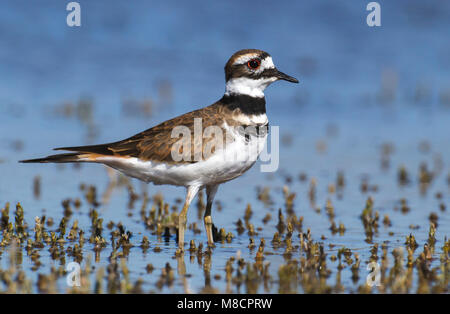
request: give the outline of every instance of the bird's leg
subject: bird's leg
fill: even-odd
[[[179,215],[178,220],[179,229],[178,230],[178,242],[180,250],[183,251],[184,247],[184,234],[186,226],[186,218],[188,209],[191,202],[194,198],[199,190],[200,186],[190,186],[187,188],[187,192],[184,205],[182,210]]]
[[[207,199],[207,203],[206,208],[204,215],[204,223],[207,235],[208,243],[209,246],[214,246],[214,243],[212,229],[212,224],[211,211],[214,198],[218,188],[218,185],[208,185],[206,188]]]

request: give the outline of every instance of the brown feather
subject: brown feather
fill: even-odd
[[[171,163],[186,163],[199,161],[194,154],[196,152],[204,152],[206,147],[214,137],[202,138],[202,141],[192,141],[190,160],[182,160],[178,162],[174,161],[172,157],[171,151],[174,144],[181,140],[179,137],[171,137],[172,131],[176,126],[185,126],[191,131],[191,140],[201,138],[194,136],[194,118],[202,118],[202,133],[209,126],[221,126],[226,121],[231,125],[236,122],[232,119],[232,114],[236,114],[239,111],[232,112],[226,108],[218,101],[212,105],[201,109],[190,112],[169,120],[124,140],[105,144],[85,146],[56,148],[55,150],[66,150],[84,153],[92,153],[105,156],[130,157],[135,157],[145,161],[153,161]],[[231,140],[223,133],[225,142]]]

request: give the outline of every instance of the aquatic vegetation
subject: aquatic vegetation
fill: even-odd
[[[421,209],[408,197],[396,196],[387,204],[379,200],[380,191],[365,175],[362,182],[344,178],[344,172],[338,172],[335,182],[319,184],[319,180],[313,176],[306,185],[306,174],[301,174],[298,184],[284,175],[278,179],[283,183],[277,188],[258,188],[254,200],[246,199],[234,209],[232,220],[223,221],[218,219],[213,226],[214,247],[205,246],[204,231],[200,228],[205,206],[204,195],[200,193],[196,203],[196,219],[189,222],[188,229],[191,233],[186,252],[177,249],[179,199],[166,198],[162,193],[148,194],[147,189],[138,192],[129,179],[119,178],[112,188],[108,186],[108,199],[98,197],[98,188],[92,184],[81,184],[77,196],[63,197],[58,206],[59,216],[44,212],[37,217],[34,210],[17,203],[13,212],[8,202],[0,210],[0,292],[77,293],[155,293],[172,291],[210,293],[256,293],[267,292],[290,293],[338,293],[347,292],[370,293],[448,293],[450,276],[450,243],[440,225],[447,223],[440,216],[445,210],[446,193],[439,191],[433,194],[434,205],[422,221],[411,221],[402,229],[397,228],[402,221]],[[123,215],[119,221],[110,220],[105,205],[113,195],[114,188],[124,191]],[[350,186],[364,198],[353,207],[362,208],[360,214],[353,212],[354,221],[348,219],[349,214],[343,201],[351,191]],[[65,268],[72,262],[78,262],[80,286],[67,286],[66,281],[72,270]],[[401,170],[396,177],[401,188],[414,184],[406,170]],[[422,174],[416,185],[430,184],[433,176],[422,166]],[[33,178],[33,195],[42,195],[42,182]],[[360,233],[365,244],[349,239]],[[217,203],[217,212],[231,210]],[[325,225],[318,229],[314,221],[319,221]],[[376,285],[370,285],[370,278],[378,280]],[[392,151],[384,157],[391,159]],[[370,277],[371,272],[380,276]]]

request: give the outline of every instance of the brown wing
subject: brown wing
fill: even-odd
[[[180,162],[185,163],[199,161],[194,154],[199,151],[203,152],[206,146],[214,138],[202,138],[202,136],[194,136],[194,118],[201,118],[202,131],[209,126],[221,126],[224,122],[220,106],[215,104],[208,107],[190,112],[167,121],[124,140],[112,143],[97,145],[74,147],[68,147],[56,148],[56,150],[65,150],[88,153],[125,157],[136,157],[142,160],[169,162]],[[172,137],[172,130],[177,126],[183,126],[191,133],[191,142],[190,157],[180,161],[174,161],[171,151],[175,144],[180,141],[180,137]],[[183,147],[176,147],[182,154]]]

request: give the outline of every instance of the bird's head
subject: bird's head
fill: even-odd
[[[271,57],[268,53],[261,50],[251,49],[244,49],[246,50],[241,50],[232,55],[225,66],[226,86],[225,96],[234,94],[239,95],[248,95],[254,97],[264,97],[264,89],[272,83],[278,80],[284,80],[298,84],[298,80],[278,70],[275,66]]]

